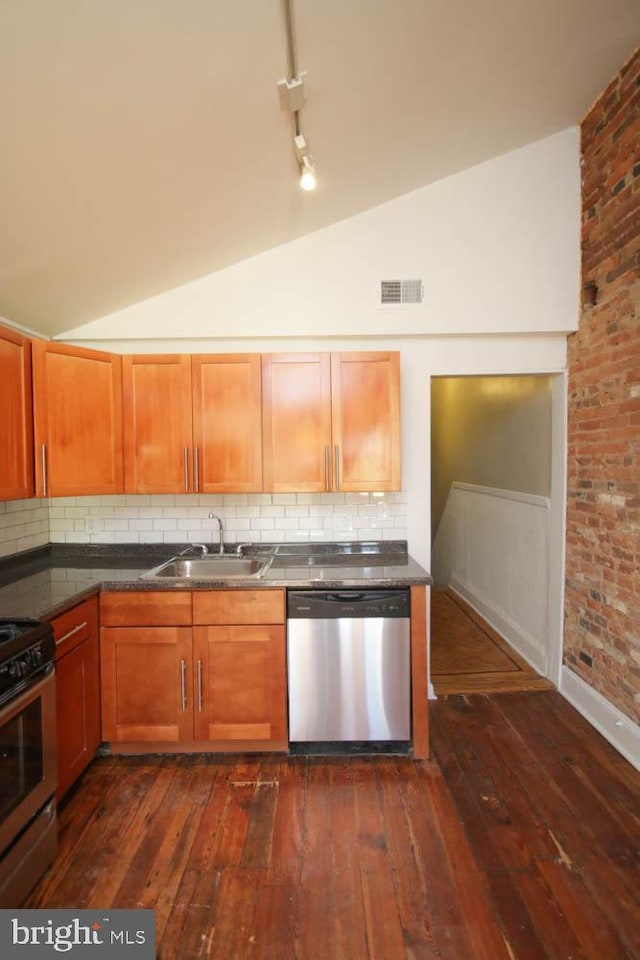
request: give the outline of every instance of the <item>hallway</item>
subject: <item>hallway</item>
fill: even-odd
[[[450,589],[433,589],[431,595],[431,678],[435,692],[439,696],[458,694],[527,691],[553,689],[553,683],[535,672],[486,621]]]

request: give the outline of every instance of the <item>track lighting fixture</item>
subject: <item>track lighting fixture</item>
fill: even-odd
[[[294,147],[300,170],[299,186],[306,191],[313,191],[317,185],[314,161],[308,152],[308,148],[300,127],[300,111],[306,99],[306,72],[297,72],[291,4],[291,0],[283,0],[283,7],[286,31],[287,56],[289,73],[287,79],[280,80],[277,85],[282,109],[289,110],[293,114],[294,128]]]

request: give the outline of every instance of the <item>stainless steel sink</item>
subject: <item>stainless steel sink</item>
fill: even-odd
[[[272,560],[272,556],[264,557],[244,557],[221,555],[210,555],[202,558],[192,558],[174,557],[144,574],[142,578],[157,579],[210,579],[214,580],[237,577],[247,577],[260,578],[268,568]]]

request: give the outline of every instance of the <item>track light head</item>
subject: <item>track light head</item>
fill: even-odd
[[[317,182],[314,163],[312,158],[308,152],[308,148],[303,134],[297,134],[294,139],[294,145],[297,158],[300,165],[300,186],[303,190],[308,191],[315,189]]]
[[[310,157],[305,157],[301,164],[300,186],[303,190],[308,191],[315,189],[317,183],[314,164]]]

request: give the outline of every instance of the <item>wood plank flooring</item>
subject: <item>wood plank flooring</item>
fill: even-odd
[[[206,755],[101,758],[94,763],[60,813],[60,851],[53,866],[29,899],[29,907],[152,907],[156,911],[157,955],[160,960],[256,960],[476,960],[530,960],[567,958],[593,960],[640,957],[640,857],[640,777],[555,691],[445,698],[431,704],[433,760],[421,761],[398,757],[344,758],[229,757]]]
[[[431,592],[431,678],[436,695],[552,689],[554,684],[538,675],[520,655],[475,611],[452,590],[434,588]]]

